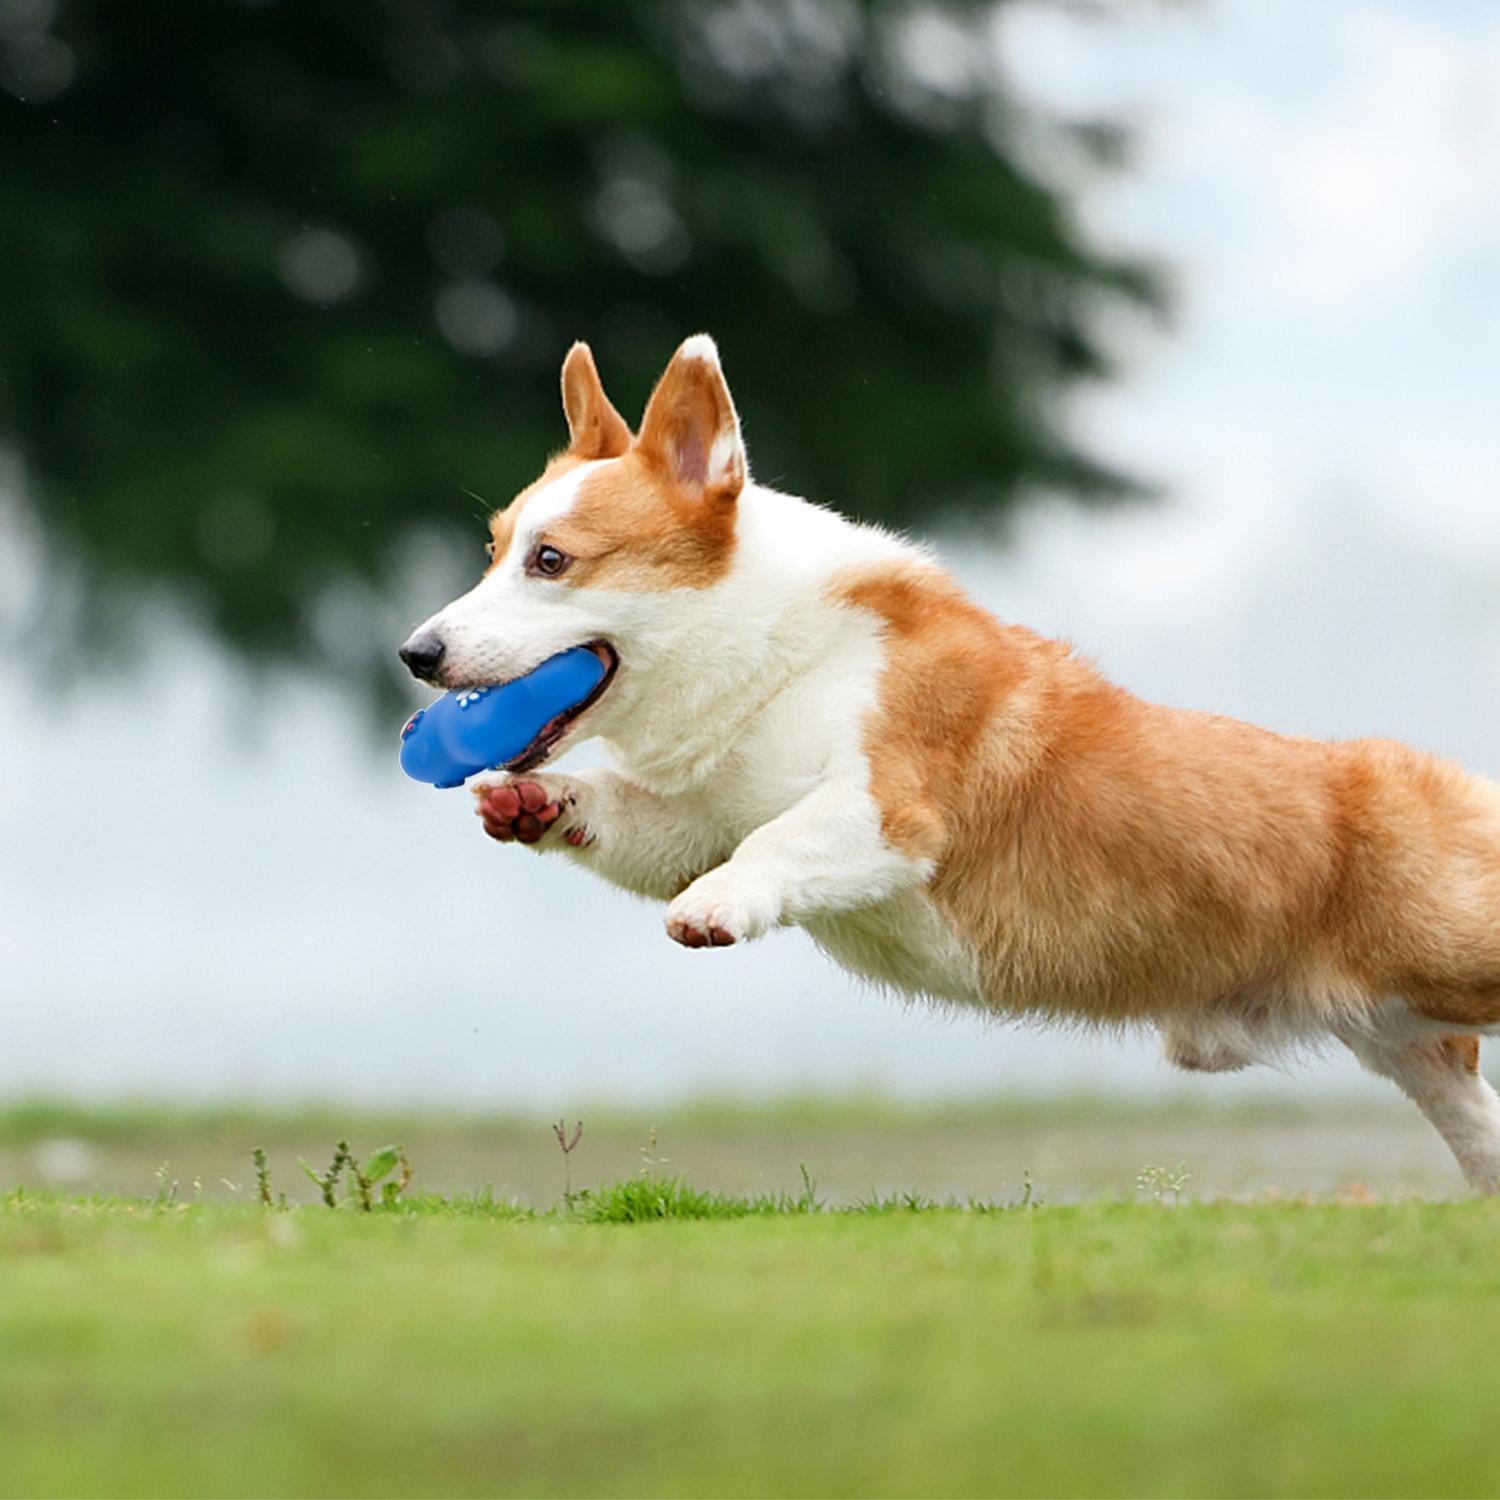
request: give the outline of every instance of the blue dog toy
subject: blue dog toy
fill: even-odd
[[[596,652],[586,647],[574,647],[548,658],[528,674],[501,685],[449,693],[412,716],[401,731],[400,767],[412,778],[442,788],[460,787],[467,777],[486,769],[502,770],[520,758],[532,747],[552,720],[581,704],[600,686],[607,668]]]

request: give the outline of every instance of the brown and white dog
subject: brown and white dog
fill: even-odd
[[[591,643],[613,669],[606,688],[581,712],[553,722],[512,768],[528,770],[586,736],[604,739],[619,770],[526,775],[477,788],[486,832],[555,851],[630,891],[666,902],[666,932],[687,947],[730,946],[797,923],[845,967],[885,987],[999,1013],[1160,1030],[1169,1060],[1188,1070],[1229,1071],[1331,1036],[1408,1093],[1446,1139],[1474,1188],[1500,1192],[1500,1100],[1478,1072],[1479,1034],[1500,1027],[1500,787],[1394,742],[1291,739],[1227,718],[1154,706],[1109,683],[1064,645],[989,616],[917,545],[751,481],[735,410],[713,341],[699,334],[676,351],[634,434],[606,397],[588,347],[574,345],[561,372],[570,444],[491,524],[490,565],[479,584],[420,626],[401,652],[416,675],[449,690],[508,681],[565,647]]]

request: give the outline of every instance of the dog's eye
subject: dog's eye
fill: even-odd
[[[559,576],[567,567],[572,559],[556,548],[546,544],[536,547],[529,560],[528,572],[550,578]]]
[[[484,549],[487,559],[492,562],[494,561],[496,554],[495,542],[490,541],[485,543]]]

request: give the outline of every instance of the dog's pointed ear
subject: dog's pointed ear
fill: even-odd
[[[713,340],[706,333],[689,337],[674,354],[648,402],[636,448],[668,481],[697,500],[728,504],[736,499],[748,479],[748,468],[737,416]]]
[[[629,449],[632,439],[629,427],[605,394],[591,350],[585,342],[574,342],[564,361],[561,374],[562,399],[570,433],[569,452],[585,459],[617,458]]]

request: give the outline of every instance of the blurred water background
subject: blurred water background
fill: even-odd
[[[864,993],[793,932],[732,953],[683,952],[664,939],[658,914],[554,862],[482,839],[464,797],[405,782],[394,760],[403,689],[389,676],[373,709],[366,666],[475,570],[481,532],[409,537],[393,570],[325,596],[311,654],[256,653],[193,592],[142,583],[128,637],[82,631],[44,651],[56,603],[96,589],[76,536],[41,499],[27,424],[14,420],[0,498],[0,1093],[86,1100],[144,1096],[554,1112],[601,1099],[662,1109],[686,1098],[873,1091],[919,1101],[1086,1091],[1221,1100],[1265,1092],[1385,1097],[1343,1057],[1212,1081],[1168,1074],[1150,1038],[1084,1038],[936,1015]],[[1055,395],[1056,421],[1081,451],[1157,488],[1157,497],[1081,508],[1062,481],[1024,480],[1003,510],[889,508],[932,540],[975,594],[1001,615],[1068,637],[1138,693],[1318,735],[1390,734],[1500,773],[1500,425],[1495,420],[1500,318],[1500,15],[1463,0],[1202,0],[1202,4],[1001,5],[984,24],[985,59],[1022,117],[1100,116],[1130,129],[1129,161],[1110,175],[1086,169],[1052,136],[1026,142],[1094,245],[1165,267],[1171,311],[1165,323],[1106,308],[1097,331],[1119,377]],[[705,300],[631,326],[651,367],[696,325],[718,333],[751,448],[788,394],[754,358],[745,311]],[[974,8],[913,7],[907,58],[934,98],[965,94]],[[62,52],[25,53],[52,99],[12,100],[8,108],[62,111],[87,80],[89,49],[67,46],[70,9],[6,3],[11,38],[35,11]],[[263,501],[213,497],[212,531],[253,550]],[[472,276],[455,328],[492,327],[504,310]],[[284,277],[337,271],[338,249],[305,242]],[[559,309],[552,356],[593,330]],[[89,549],[120,547],[104,508],[87,523]],[[462,524],[477,508],[448,488],[430,503]],[[164,407],[151,442],[193,446]],[[837,489],[757,470],[837,505]],[[47,225],[10,221],[4,235],[46,236]],[[504,433],[508,404],[496,395],[487,416]],[[277,498],[289,515],[319,496]]]

